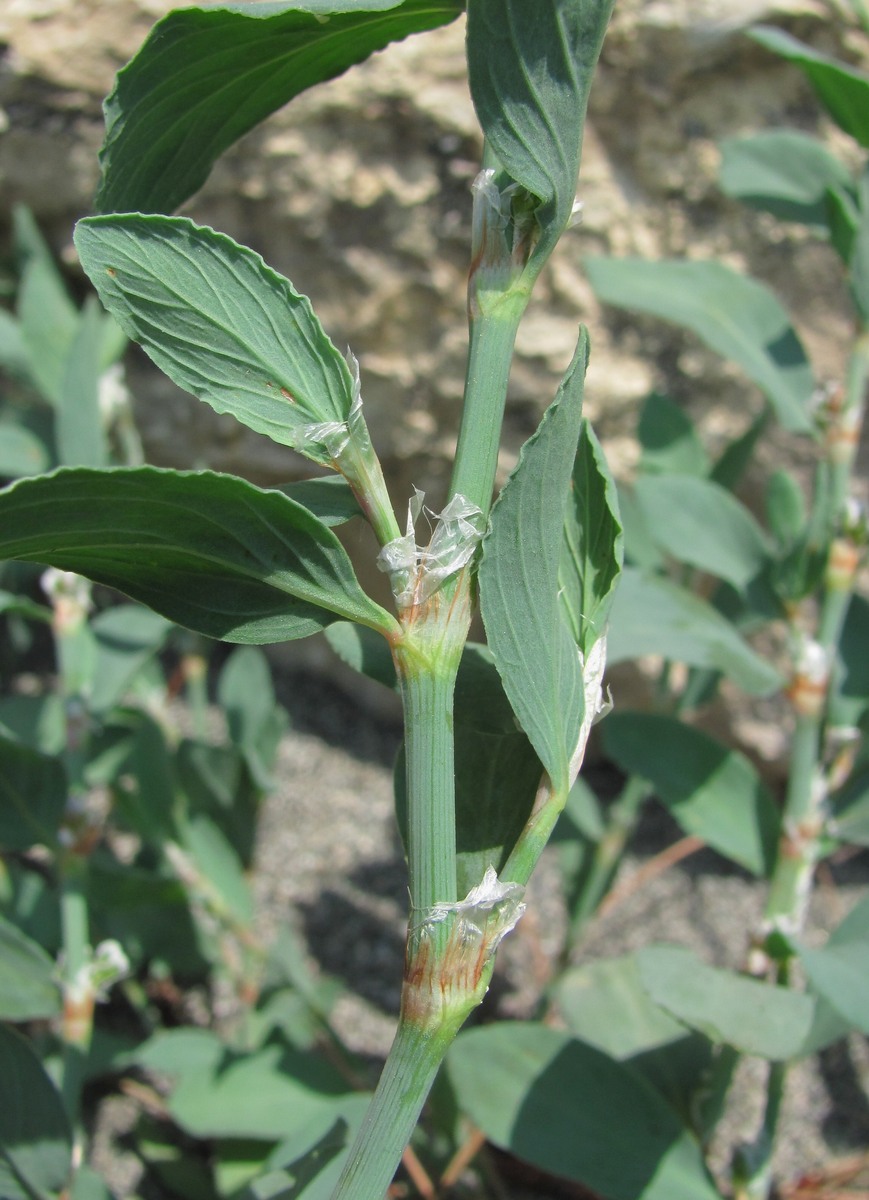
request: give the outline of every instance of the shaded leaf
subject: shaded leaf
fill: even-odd
[[[869,1034],[869,990],[866,985],[869,974],[869,896],[865,896],[854,907],[820,949],[811,948],[795,941],[795,947],[813,987],[831,1006],[855,1028]]]
[[[6,1200],[28,1200],[58,1193],[67,1185],[71,1169],[72,1136],[60,1096],[29,1044],[21,1035],[4,1025],[0,1025],[0,1194]]]
[[[65,771],[59,759],[0,736],[0,844],[7,850],[27,850],[35,844],[54,846],[67,799],[67,780]]]
[[[104,318],[96,298],[91,296],[83,309],[76,333],[71,342],[64,371],[62,388],[57,400],[57,439],[59,460],[62,465],[99,467],[107,464],[108,451],[99,404],[99,385],[101,370],[101,354],[104,337]]]
[[[287,713],[277,702],[275,695],[268,661],[262,651],[252,646],[236,649],[228,658],[222,669],[218,685],[218,699],[227,716],[230,737],[243,753],[254,779],[259,787],[267,789],[273,785],[270,774],[280,737],[288,725]]]
[[[176,472],[145,467],[103,470],[71,469],[15,484],[0,494],[0,556],[40,562],[76,572],[122,591],[174,621],[206,635],[239,642],[268,642],[306,636],[323,628],[337,615],[387,629],[394,621],[361,590],[345,552],[333,533],[302,507],[276,491],[264,491],[234,477],[206,472]]]
[[[640,468],[642,472],[687,475],[705,477],[709,470],[709,459],[692,421],[682,407],[664,395],[652,392],[643,402],[637,432],[641,448]]]
[[[370,629],[347,622],[335,622],[326,629],[325,636],[331,647],[341,660],[358,672],[392,690],[398,690],[398,680],[391,652],[388,645],[383,638]]]
[[[661,801],[668,807],[685,832],[699,837],[712,847],[758,876],[768,876],[774,866],[779,834],[779,814],[775,804],[749,759],[672,716],[633,712],[616,712],[602,725],[601,734],[605,751],[627,774],[637,774],[651,783]]]
[[[327,526],[332,527],[341,525],[362,513],[359,503],[346,480],[340,476],[332,475],[298,481],[285,485],[278,489],[290,498],[305,507]]]
[[[534,1023],[508,1022],[462,1032],[448,1055],[449,1072],[464,1110],[493,1143],[547,1171],[576,1180],[614,1200],[718,1200],[718,1194],[703,1165],[699,1146],[684,1128],[673,1110],[637,1072],[567,1034]]]
[[[869,77],[863,72],[821,53],[781,30],[770,26],[758,26],[750,31],[750,36],[768,49],[798,66],[812,85],[819,99],[837,124],[864,147],[869,147]]]
[[[815,385],[809,361],[782,305],[765,286],[716,262],[591,258],[585,264],[592,285],[602,302],[645,313],[690,329],[712,349],[738,365],[769,398],[783,427],[794,432],[812,432],[813,426],[808,410]]]
[[[61,1010],[61,995],[55,976],[55,964],[39,944],[24,934],[14,925],[0,916],[0,1020],[21,1022],[57,1016]]]
[[[0,477],[16,478],[36,474],[48,469],[50,462],[49,451],[43,440],[23,425],[14,424],[11,420],[4,420],[0,425]]]
[[[155,25],[139,52],[117,76],[115,87],[105,104],[106,136],[101,154],[102,178],[95,203],[97,212],[172,212],[204,183],[215,160],[245,133],[308,87],[336,76],[396,39],[455,20],[464,6],[457,0],[311,0],[285,3],[232,3],[173,11]]]
[[[607,653],[610,664],[651,654],[693,666],[719,670],[750,694],[769,694],[783,685],[779,674],[741,638],[734,626],[709,604],[667,580],[643,572],[636,568],[625,568],[612,607]]]
[[[832,188],[851,189],[852,181],[848,170],[818,139],[793,130],[771,130],[748,136],[725,139],[721,144],[722,162],[719,183],[726,194],[768,212],[781,219],[803,223],[826,233],[829,229],[827,191]]]
[[[346,361],[327,338],[308,301],[256,254],[226,236],[182,218],[124,214],[80,220],[74,237],[83,265],[105,305],[123,329],[176,384],[211,405],[218,412],[228,412],[249,427],[284,445],[293,446],[324,466],[332,463],[326,447],[309,436],[310,426],[347,421],[353,399],[353,379]]]

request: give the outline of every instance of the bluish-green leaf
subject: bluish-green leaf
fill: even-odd
[[[56,965],[39,944],[24,934],[14,925],[0,916],[0,1020],[22,1022],[56,1017],[61,1011],[60,989],[55,977]]]
[[[710,469],[709,459],[693,422],[682,407],[664,395],[652,392],[644,401],[638,424],[637,434],[641,449],[641,471],[649,473],[677,474],[705,477]]]
[[[67,778],[60,759],[0,736],[0,842],[6,850],[28,850],[35,844],[54,846],[58,828],[63,815],[67,797]]]
[[[147,467],[104,470],[71,469],[14,484],[0,494],[0,557],[35,561],[74,571],[122,591],[170,619],[207,635],[237,642],[269,642],[304,636],[321,630],[337,615],[379,628],[392,628],[393,619],[365,595],[336,536],[309,512],[279,492],[261,490],[237,478],[206,472],[177,472]]]
[[[343,662],[358,672],[392,690],[398,690],[398,681],[394,663],[388,644],[381,637],[365,627],[346,622],[334,622],[325,632],[326,639],[333,650]]]
[[[199,896],[209,910],[219,916],[225,914],[240,925],[249,927],[253,916],[253,898],[238,855],[215,823],[205,816],[199,815],[184,823],[182,834],[184,849],[188,852],[198,876],[197,882],[190,889]]]
[[[779,817],[777,807],[748,758],[674,717],[653,713],[615,712],[602,726],[601,734],[605,751],[626,773],[639,775],[653,785],[660,800],[668,807],[685,832],[702,838],[707,844],[758,876],[768,876],[774,865],[779,833]]]
[[[88,701],[91,712],[104,713],[121,699],[143,666],[156,655],[165,642],[172,627],[171,623],[150,610],[137,605],[121,604],[104,610],[91,619],[90,626],[96,645],[96,658]]]
[[[589,91],[614,0],[536,0],[532,11],[525,0],[476,0],[468,6],[468,67],[472,96],[485,136],[508,175],[540,201],[541,238],[531,260],[541,266],[566,225],[573,207]]]
[[[157,365],[180,387],[282,445],[293,446],[322,465],[331,465],[331,455],[309,432],[311,426],[347,421],[353,398],[353,380],[347,363],[326,336],[308,301],[256,254],[226,236],[182,218],[124,214],[80,220],[74,237],[83,265],[104,303],[128,336],[139,342]]]
[[[864,147],[869,147],[869,75],[818,51],[783,31],[774,27],[758,26],[752,30],[750,36],[768,49],[798,66],[812,85],[819,99],[835,122]]]
[[[637,955],[641,977],[653,1000],[680,1021],[703,1032],[712,1040],[732,1045],[744,1053],[780,1062],[800,1055],[814,1018],[814,1001],[807,995],[703,964],[688,948],[656,944],[642,949]]]
[[[0,1024],[0,1194],[4,1200],[30,1200],[58,1194],[68,1185],[71,1169],[72,1136],[60,1096],[27,1040],[12,1029]]]
[[[564,618],[571,629],[576,643],[587,658],[595,644],[605,633],[623,558],[623,533],[620,519],[616,487],[600,445],[589,423],[583,420],[573,469],[570,502],[567,507],[559,575],[559,594]]]
[[[99,390],[102,348],[105,334],[105,318],[95,297],[91,296],[83,309],[76,333],[70,344],[63,379],[63,386],[57,400],[57,439],[59,460],[62,465],[99,467],[108,464],[108,452],[99,405]]]
[[[15,424],[11,419],[0,421],[0,477],[16,478],[39,473],[48,469],[50,465],[50,453],[44,441],[24,425]]]
[[[23,342],[27,353],[30,374],[42,396],[56,406],[62,398],[69,353],[79,325],[79,316],[53,263],[42,256],[34,256],[27,264],[21,279],[17,299],[17,308]]]
[[[782,686],[783,682],[777,671],[754,651],[740,636],[733,625],[708,603],[665,579],[646,574],[637,568],[624,568],[611,611],[607,656],[610,663],[652,655],[698,667],[711,668],[721,672],[750,694],[768,694]]]
[[[270,775],[279,739],[289,723],[286,710],[278,704],[275,695],[268,661],[262,651],[252,646],[237,648],[230,656],[222,669],[218,685],[218,699],[226,714],[231,738],[241,751],[258,786],[266,790],[274,785]]]
[[[728,491],[712,481],[684,475],[642,475],[635,481],[635,496],[642,509],[645,524],[657,546],[676,561],[710,573],[741,590],[764,568],[769,559],[770,547],[767,538],[747,509]]]
[[[238,1200],[330,1200],[342,1169],[345,1157],[363,1120],[370,1097],[363,1094],[335,1100],[329,1111],[317,1114],[299,1131],[276,1147],[267,1161],[267,1169],[249,1184]]]
[[[783,427],[794,432],[810,432],[813,427],[808,409],[814,388],[812,371],[801,343],[778,299],[763,285],[717,262],[592,258],[585,261],[591,283],[601,301],[657,317],[691,330],[713,350],[736,363],[769,398]]]
[[[726,194],[770,213],[781,219],[803,223],[826,233],[829,229],[827,194],[829,188],[851,189],[852,182],[849,170],[817,139],[794,130],[771,130],[747,136],[727,139],[721,143],[722,160],[720,184]]]
[[[859,196],[858,217],[847,260],[850,287],[853,300],[864,325],[869,319],[869,171],[864,171],[859,183]]]
[[[570,763],[578,744],[584,712],[583,678],[577,643],[564,615],[558,594],[564,527],[580,430],[583,380],[587,358],[587,341],[584,333],[568,373],[536,433],[523,447],[518,464],[493,507],[490,531],[484,542],[479,574],[481,608],[489,645],[510,703],[549,775],[556,793],[565,795],[570,785]]]
[[[865,896],[854,907],[829,938],[823,948],[817,949],[797,943],[796,947],[805,970],[813,987],[838,1013],[849,1021],[853,1027],[869,1035],[869,989],[866,984],[869,977],[869,896]]]
[[[118,75],[115,87],[105,104],[106,136],[101,156],[102,178],[96,201],[96,211],[171,212],[203,185],[215,160],[241,136],[305,89],[336,76],[396,39],[445,24],[458,16],[463,6],[459,0],[287,0],[275,3],[233,3],[173,11],[157,24],[136,56]]]
[[[462,1033],[447,1057],[449,1072],[464,1111],[493,1143],[547,1171],[580,1182],[612,1200],[719,1200],[719,1194],[705,1169],[699,1147],[673,1110],[639,1074],[590,1046],[562,1032],[533,1023],[504,1022]]]

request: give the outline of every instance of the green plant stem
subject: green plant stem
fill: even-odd
[[[450,489],[450,497],[460,493],[487,515],[491,506],[497,466],[500,438],[512,356],[517,330],[528,300],[527,294],[516,289],[487,307],[485,312],[471,315],[469,353],[466,374],[465,401]]]
[[[85,983],[90,950],[88,909],[85,891],[86,863],[79,855],[71,853],[63,860],[60,904],[63,947],[63,1000],[64,1008],[61,1029],[63,1056],[61,1092],[68,1117],[75,1133],[76,1146],[80,1153],[82,1134],[80,1115],[80,1097],[93,1028],[94,995],[91,986]]]
[[[423,1106],[448,1048],[459,1027],[434,1032],[423,1029],[409,1021],[402,1019],[371,1103],[333,1195],[333,1200],[380,1200],[386,1193],[405,1148],[413,1133]]]

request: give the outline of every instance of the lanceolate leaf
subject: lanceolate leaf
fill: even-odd
[[[829,188],[851,189],[852,181],[847,168],[817,139],[793,130],[772,130],[744,137],[727,139],[721,143],[722,159],[720,183],[726,194],[771,213],[780,219],[800,222],[827,232],[829,225],[826,195]]]
[[[524,446],[517,466],[493,508],[490,532],[483,545],[483,555],[479,572],[481,607],[489,644],[511,705],[549,775],[556,793],[566,794],[570,784],[570,763],[579,739],[584,712],[583,681],[578,645],[564,617],[558,593],[564,526],[581,420],[583,378],[587,359],[587,339],[583,334],[568,373],[536,433]]]
[[[72,1136],[60,1096],[27,1040],[10,1028],[0,1024],[0,1061],[4,1065],[0,1075],[0,1194],[7,1200],[25,1200],[56,1195],[68,1185],[71,1166]]]
[[[326,447],[309,438],[309,426],[347,420],[353,398],[353,382],[348,365],[324,333],[307,298],[299,295],[288,281],[268,267],[258,255],[227,237],[185,219],[124,214],[80,221],[74,239],[83,264],[103,302],[129,336],[140,343],[152,359],[176,383],[221,412],[229,412],[245,424],[281,444],[295,447],[322,465],[332,461]]]
[[[536,1023],[504,1022],[462,1032],[448,1057],[449,1072],[464,1111],[493,1143],[542,1168],[582,1183],[611,1200],[719,1200],[719,1195],[704,1167],[699,1146],[683,1126],[675,1112],[639,1074],[595,1048],[554,1029]]]
[[[616,585],[622,567],[623,541],[616,489],[602,450],[588,422],[583,420],[574,466],[570,499],[566,515],[559,580],[563,615],[573,632],[574,639],[586,658],[596,642],[604,635]]]
[[[120,590],[172,620],[204,634],[230,641],[263,643],[301,637],[321,630],[338,616],[382,629],[392,629],[393,619],[361,590],[346,554],[333,533],[304,508],[279,492],[261,490],[237,478],[205,472],[175,472],[146,467],[103,470],[74,469],[20,482],[0,493],[0,557],[40,562],[76,572]]]
[[[609,663],[650,655],[657,655],[693,666],[711,668],[721,671],[746,691],[753,694],[767,694],[782,686],[783,681],[778,672],[745,642],[731,623],[707,602],[667,580],[628,566],[623,572],[612,608],[607,653]]]
[[[606,753],[627,773],[639,775],[653,785],[660,799],[688,833],[697,835],[718,851],[759,876],[768,875],[774,862],[779,831],[779,817],[775,804],[748,759],[674,717],[632,712],[616,712],[603,724],[601,732]]]
[[[808,413],[814,382],[808,359],[783,307],[767,287],[716,262],[594,258],[586,260],[589,279],[602,302],[649,314],[691,330],[715,351],[739,365],[769,398],[784,428],[796,432],[810,432],[813,426]]]
[[[821,53],[781,30],[773,27],[760,26],[751,31],[751,36],[762,45],[798,66],[809,80],[821,102],[838,125],[864,147],[869,147],[869,77],[865,73]]]
[[[464,5],[458,0],[305,0],[301,3],[237,3],[173,11],[157,24],[136,57],[120,72],[105,108],[107,134],[101,156],[103,176],[96,200],[97,211],[172,212],[204,183],[216,158],[241,136],[301,92],[319,82],[334,77],[392,41],[445,24],[458,16]]]
[[[55,979],[56,964],[39,944],[23,934],[16,926],[0,917],[0,1019],[18,1022],[55,1017],[62,1010],[60,990]]]
[[[796,945],[803,966],[813,987],[835,1010],[849,1021],[853,1027],[869,1035],[869,994],[866,981],[869,974],[869,896],[865,896],[855,906],[830,937],[825,946],[819,949]]]
[[[581,152],[581,139],[591,81],[614,0],[536,0],[531,18],[526,0],[474,0],[468,11],[468,67],[472,96],[483,131],[507,174],[541,201],[540,222],[542,236],[534,256],[541,265],[566,225],[573,206]]]

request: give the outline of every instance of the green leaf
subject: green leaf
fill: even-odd
[[[370,1097],[361,1095],[343,1098],[334,1102],[330,1111],[316,1115],[299,1131],[276,1147],[268,1159],[266,1171],[256,1179],[241,1193],[239,1200],[330,1200],[342,1169],[346,1155],[364,1118]]]
[[[42,395],[54,405],[59,405],[62,399],[69,352],[79,326],[79,316],[53,263],[48,257],[34,256],[28,263],[22,276],[17,298],[17,308],[23,342],[28,356],[29,372]]]
[[[316,1115],[330,1113],[337,1098],[347,1094],[348,1086],[337,1071],[320,1058],[271,1041],[256,1053],[240,1055],[224,1050],[219,1062],[205,1069],[185,1071],[169,1101],[169,1112],[182,1128],[195,1137],[249,1137],[271,1140],[287,1137]]]
[[[476,0],[468,6],[467,40],[469,77],[472,97],[485,136],[506,173],[541,202],[537,216],[541,235],[531,260],[538,270],[565,228],[573,209],[581,152],[582,134],[591,83],[614,0],[537,0],[532,16],[523,0]]]
[[[218,699],[226,714],[231,739],[241,751],[258,786],[266,790],[274,785],[270,775],[279,740],[288,725],[287,713],[277,702],[272,684],[270,667],[264,653],[254,646],[239,647],[228,658],[221,672],[218,685]]]
[[[95,203],[97,212],[172,212],[205,182],[215,160],[244,134],[305,89],[337,75],[395,40],[451,22],[464,8],[459,0],[311,0],[285,3],[233,3],[173,11],[156,24],[139,52],[117,76],[115,87],[105,104],[106,136],[101,154],[102,178]]]
[[[326,629],[325,636],[332,649],[343,662],[358,672],[392,690],[398,690],[398,682],[394,662],[388,645],[383,638],[369,629],[347,622],[335,622]]]
[[[35,843],[54,847],[67,798],[67,778],[60,759],[39,752],[15,741],[0,736],[0,842],[6,850],[29,850]]]
[[[865,896],[854,907],[833,933],[821,949],[815,949],[793,941],[807,975],[814,989],[842,1016],[856,1029],[869,1034],[869,991],[866,986],[869,975],[869,896]]]
[[[0,1182],[0,1194],[6,1200],[32,1200],[61,1192],[68,1183],[71,1170],[72,1136],[60,1096],[29,1044],[21,1035],[0,1024]]]
[[[210,909],[219,915],[225,914],[243,926],[250,926],[253,916],[253,899],[238,855],[215,823],[205,816],[198,815],[184,824],[182,837],[185,849],[189,852],[199,877],[192,889],[203,894]]]
[[[607,649],[608,663],[653,655],[694,666],[719,670],[750,694],[766,695],[780,688],[783,682],[778,673],[741,638],[734,626],[709,604],[667,580],[646,574],[635,568],[625,568],[613,603]]]
[[[325,335],[306,297],[299,295],[288,281],[268,267],[258,254],[211,230],[185,219],[125,214],[80,220],[74,238],[84,267],[105,305],[129,337],[139,342],[156,364],[179,386],[211,405],[217,412],[229,412],[246,425],[281,444],[293,447],[324,466],[333,461],[327,449],[311,435],[311,426],[347,422],[355,387],[347,362]]]
[[[25,935],[14,925],[0,917],[0,1020],[19,1022],[56,1017],[61,1012],[61,995],[55,976],[55,964],[38,943]]]
[[[803,488],[792,473],[783,469],[773,471],[768,480],[765,495],[765,505],[767,522],[780,547],[786,549],[793,547],[805,532],[808,518]]]
[[[30,384],[34,384],[30,358],[26,347],[20,322],[4,309],[0,309],[0,371],[14,379]]]
[[[172,628],[171,624],[158,614],[137,605],[120,604],[104,610],[91,619],[90,628],[96,643],[96,660],[88,702],[91,712],[104,713],[121,700],[144,665],[154,657],[164,644]]]
[[[603,302],[652,315],[690,330],[715,351],[736,363],[769,398],[782,425],[791,432],[812,432],[813,425],[808,411],[815,383],[805,352],[781,304],[765,286],[717,262],[592,258],[585,261],[592,287]]]
[[[678,474],[705,477],[709,470],[709,459],[692,421],[682,407],[665,396],[654,392],[643,401],[637,432],[642,452],[640,470],[646,473]]]
[[[518,463],[493,507],[489,534],[484,541],[479,576],[481,609],[490,649],[514,712],[550,777],[556,794],[566,795],[572,781],[571,761],[577,749],[584,715],[583,674],[577,644],[565,619],[558,593],[564,532],[580,430],[583,380],[587,358],[587,340],[584,332],[566,377],[535,435],[523,447]]]
[[[769,560],[770,546],[765,535],[745,506],[728,491],[712,481],[684,475],[644,475],[635,480],[635,496],[642,509],[645,523],[657,545],[676,561],[710,573],[740,589],[744,589],[752,579],[760,573]]]
[[[688,1123],[692,1123],[701,1090],[705,1091],[713,1056],[712,1044],[702,1036],[689,1031],[650,998],[642,983],[635,954],[586,963],[565,973],[558,985],[556,994],[558,1006],[571,1032],[580,1039],[635,1069],[672,1104]]]
[[[858,219],[850,246],[847,261],[852,299],[864,323],[869,320],[869,174],[865,170],[859,183],[859,200]]]
[[[526,735],[518,728],[490,651],[485,646],[467,643],[463,654],[456,681],[454,713],[455,755],[457,884],[458,894],[463,896],[479,884],[490,866],[500,873],[528,820],[541,777],[541,764]],[[403,749],[396,762],[395,789],[398,824],[405,842],[407,835],[407,798]]]
[[[362,515],[362,511],[356,498],[344,477],[332,475],[297,481],[283,486],[278,489],[290,498],[305,507],[329,527],[340,526],[355,517]]]
[[[99,405],[100,358],[104,336],[104,317],[95,298],[90,297],[83,310],[78,328],[69,348],[61,393],[57,398],[57,438],[60,464],[70,466],[105,466],[108,460],[108,452]]]
[[[733,972],[705,965],[688,949],[675,946],[657,945],[643,948],[637,955],[641,977],[653,1000],[685,1024],[700,1030],[713,1040],[731,1045],[744,1053],[780,1062],[799,1055],[813,1023],[814,1003],[810,997],[792,990],[738,975]]]
[[[392,628],[393,619],[365,595],[336,536],[307,511],[279,492],[261,490],[237,478],[206,472],[177,472],[147,467],[103,470],[71,469],[14,484],[0,494],[0,557],[36,561],[77,572],[122,591],[170,619],[201,633],[229,641],[263,643],[305,636],[323,629],[337,615],[382,629]]]
[[[11,420],[3,420],[0,424],[0,477],[16,478],[39,473],[48,469],[50,462],[49,452],[43,440],[23,425],[14,424]]]
[[[579,444],[574,462],[570,498],[565,519],[559,578],[559,592],[564,620],[572,630],[574,639],[587,659],[596,643],[604,636],[623,559],[623,533],[620,519],[616,487],[600,445],[588,421],[581,423]]]
[[[747,136],[727,139],[721,143],[722,161],[719,183],[726,194],[772,214],[779,219],[800,222],[825,233],[829,231],[827,192],[830,188],[851,189],[852,181],[848,170],[818,139],[793,130],[773,130]]]
[[[497,1145],[547,1171],[575,1180],[613,1200],[719,1200],[719,1195],[703,1165],[699,1147],[672,1110],[638,1073],[567,1034],[534,1023],[504,1022],[463,1032],[448,1055],[448,1069],[463,1108],[477,1127]]]
[[[818,98],[836,123],[863,147],[869,147],[869,75],[819,52],[778,28],[757,25],[749,34],[752,38],[768,49],[798,66],[812,85]]]
[[[602,725],[601,734],[605,751],[625,772],[645,778],[685,831],[701,838],[712,847],[758,876],[769,876],[775,861],[779,832],[779,817],[777,807],[748,758],[672,716],[617,711]]]

